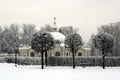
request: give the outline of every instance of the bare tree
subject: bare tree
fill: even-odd
[[[90,55],[93,56],[101,56],[100,51],[101,50],[96,49],[94,46],[94,39],[95,35],[93,34],[92,34],[89,40],[88,44],[91,49],[90,51]]]
[[[0,43],[0,54],[2,51],[1,45],[2,43],[2,34],[3,30],[1,26],[0,27],[0,40],[1,38]]]
[[[1,35],[3,30],[1,26],[0,27],[0,35]]]
[[[12,46],[13,44],[14,48],[15,46],[19,46],[20,42],[19,44],[19,35],[20,37],[19,29],[19,25],[17,24],[11,24],[9,28],[9,32],[11,40],[13,40]]]
[[[2,41],[1,46],[2,52],[7,53],[14,53],[14,50],[15,46],[19,46],[19,25],[17,24],[11,24],[10,26],[6,26],[8,25],[4,26],[4,30],[2,32],[1,39],[1,43]]]
[[[66,36],[70,35],[72,33],[77,33],[78,31],[78,29],[76,27],[74,30],[72,26],[64,26],[60,28],[59,31],[59,32],[64,34]]]
[[[94,52],[95,48],[94,49],[93,42],[94,34],[92,34],[89,40],[88,45],[90,46],[91,50],[90,54],[91,52],[91,56],[94,56]]]
[[[80,48],[82,44],[82,39],[80,35],[78,34],[71,34],[67,36],[65,40],[65,47],[66,47],[72,52],[73,62],[73,69],[75,69],[75,59],[74,61],[75,57],[75,54]]]
[[[52,26],[48,24],[47,24],[43,27],[41,27],[40,31],[43,32],[52,32],[53,30]]]
[[[33,24],[23,24],[22,31],[23,29],[22,40],[22,44],[29,46],[31,45],[32,38],[34,33],[36,32],[35,25]]]
[[[3,31],[1,35],[1,49],[3,53],[6,53],[7,52],[8,42],[6,41],[10,38],[7,38],[8,34],[9,34],[9,30],[8,27],[5,26]]]

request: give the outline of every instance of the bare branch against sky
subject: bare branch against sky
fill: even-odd
[[[83,40],[87,41],[92,33],[96,33],[97,31],[97,27],[104,24],[108,24],[108,23],[120,21],[120,4],[119,6],[120,0],[0,0],[0,25],[15,23],[20,23],[18,24],[25,23],[31,23],[36,24],[38,29],[39,29],[39,27],[44,25],[47,24],[52,24],[53,22],[53,18],[54,16],[57,17],[57,26],[70,26],[79,27],[81,36],[83,37]]]

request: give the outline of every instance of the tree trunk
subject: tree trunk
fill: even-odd
[[[72,58],[73,56],[73,69],[75,69],[75,56],[73,51],[72,55],[73,53]]]
[[[103,49],[102,56],[103,60],[102,65],[103,69],[105,69],[105,51]]]
[[[41,51],[41,69],[44,69],[43,60],[43,51]]]
[[[96,56],[94,54],[94,50],[92,45],[91,48],[90,55],[92,56]]]
[[[15,67],[17,67],[17,53],[15,51]]]
[[[48,57],[47,52],[46,50],[45,55],[45,64],[47,68],[47,55]]]

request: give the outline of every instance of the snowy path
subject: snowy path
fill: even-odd
[[[0,63],[0,80],[120,80],[120,67],[108,67],[104,70],[100,67],[85,67],[87,68],[77,67],[76,69],[72,69],[72,67],[48,67],[43,70],[40,69],[41,66],[21,66],[15,67],[14,64]]]

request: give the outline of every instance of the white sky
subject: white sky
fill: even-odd
[[[57,26],[69,26],[78,27],[80,33],[83,38],[84,41],[88,41],[89,38],[92,33],[96,33],[97,31],[97,27],[101,26],[99,25],[107,24],[120,21],[120,0],[0,0],[0,25],[15,23],[21,24],[24,23],[31,23],[36,24],[38,29],[39,29],[40,26],[44,26],[45,24],[49,24],[53,25],[53,17],[56,17],[57,19]]]

